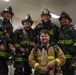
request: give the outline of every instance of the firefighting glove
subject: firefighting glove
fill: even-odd
[[[51,61],[47,64],[47,68],[51,69],[51,68],[59,62],[57,60],[59,59],[55,59]]]

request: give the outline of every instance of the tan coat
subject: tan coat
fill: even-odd
[[[29,58],[29,63],[32,68],[34,68],[34,65],[37,63],[41,64],[40,63],[42,54],[42,52],[38,47],[37,54],[36,58],[34,58],[34,51],[33,53],[34,49],[33,48],[30,54],[28,60]],[[58,51],[59,49],[58,54],[57,60],[58,58],[60,62],[60,66],[61,66],[65,63],[66,59],[63,52],[62,51],[58,45]],[[54,53],[55,55],[54,51],[54,47],[52,46],[51,45],[48,49],[48,53],[47,51],[48,57],[48,61],[50,61],[54,59],[55,58],[54,55],[55,57]],[[36,60],[37,58],[37,61]],[[53,74],[52,73],[52,75],[53,75]]]

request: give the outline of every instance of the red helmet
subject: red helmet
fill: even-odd
[[[72,22],[72,20],[68,14],[65,12],[63,10],[59,19],[60,22],[62,18],[66,18],[70,21],[68,22]]]
[[[14,15],[14,13],[12,11],[12,7],[10,6],[8,7],[4,10],[1,12],[1,15],[2,17],[5,12],[9,12],[11,15],[12,18]]]
[[[32,20],[30,15],[28,13],[26,16],[22,21],[22,25],[24,25],[24,22],[30,22],[32,26],[33,23],[33,20]]]
[[[48,9],[44,9],[41,14],[41,18],[43,15],[49,15],[51,17],[50,11]]]

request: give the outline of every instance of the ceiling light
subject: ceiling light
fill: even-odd
[[[52,13],[50,13],[52,17],[52,18],[56,19],[60,17],[61,16],[56,15]]]
[[[11,0],[3,0],[7,2]]]

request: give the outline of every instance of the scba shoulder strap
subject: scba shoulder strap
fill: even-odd
[[[56,59],[58,55],[58,51],[57,44],[50,44],[49,48],[50,46],[54,46],[54,49],[55,57]],[[34,47],[34,57],[35,59],[37,55],[37,51],[40,45],[37,43]]]

